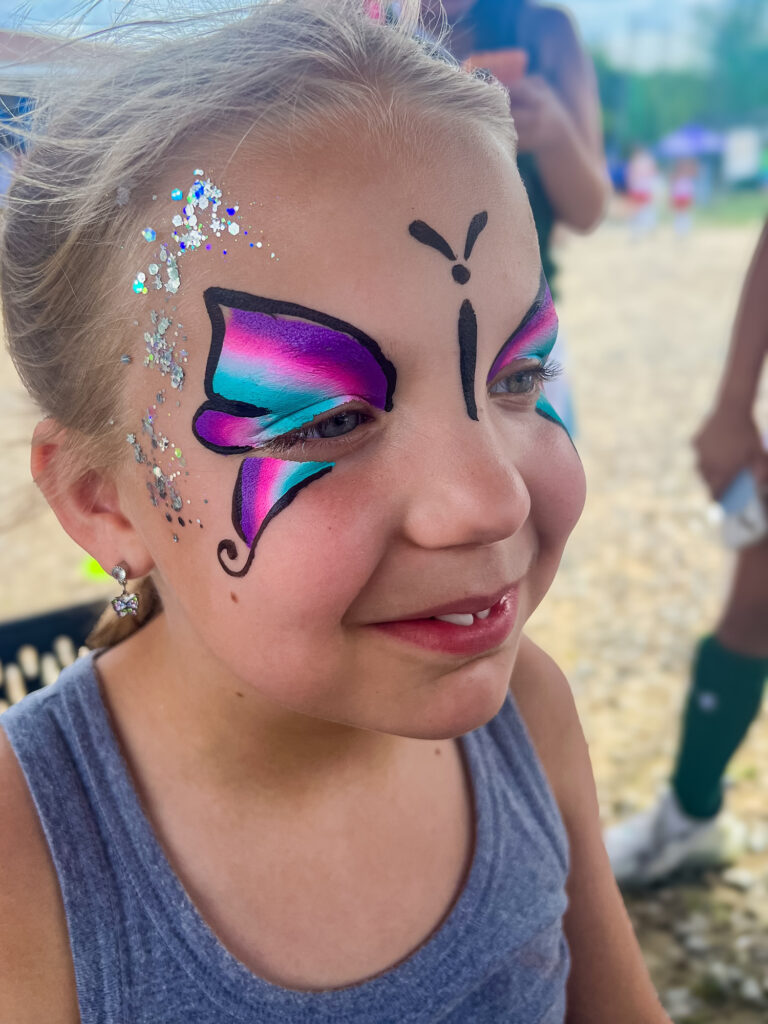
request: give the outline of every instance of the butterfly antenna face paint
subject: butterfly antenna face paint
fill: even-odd
[[[458,338],[460,354],[459,366],[462,390],[468,415],[474,420],[478,420],[478,416],[474,390],[477,344],[477,323],[475,313],[469,300],[464,300],[460,309],[458,325]],[[458,258],[443,237],[434,229],[420,219],[409,224],[409,232],[416,240],[437,250],[454,264],[451,269],[451,274],[454,281],[460,285],[465,285],[470,279],[471,274],[468,268],[458,262]],[[478,237],[488,223],[488,215],[485,210],[473,216],[467,231],[463,258],[468,261]]]
[[[460,309],[458,325],[458,335],[460,354],[460,370],[462,387],[465,403],[469,417],[474,420],[478,420],[474,389],[477,349],[477,322],[475,312],[469,300],[464,300]]]
[[[457,258],[455,254],[443,237],[436,231],[424,222],[420,220],[415,220],[409,226],[409,233],[418,241],[423,244],[435,249],[451,261],[455,262]]]
[[[473,217],[468,230],[465,244],[464,255],[464,260],[469,260],[475,243],[479,235],[487,224],[488,218],[488,212],[484,211],[477,214]]]

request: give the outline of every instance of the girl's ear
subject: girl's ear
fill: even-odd
[[[54,419],[46,419],[37,424],[33,436],[31,458],[32,476],[67,534],[108,572],[118,563],[125,565],[129,579],[149,574],[154,564],[148,549],[128,518],[123,514],[114,480],[108,472],[95,470],[77,471],[65,444],[66,430]]]

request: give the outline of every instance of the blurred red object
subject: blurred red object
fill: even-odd
[[[490,72],[503,86],[519,80],[525,76],[528,65],[528,53],[522,48],[508,48],[494,51],[482,51],[473,53],[464,61],[463,66],[467,71],[473,71],[477,69],[484,69]]]

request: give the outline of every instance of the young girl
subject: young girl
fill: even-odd
[[[18,1024],[212,1024],[222,1022],[664,1022],[604,855],[587,751],[566,682],[554,664],[522,635],[523,623],[546,592],[585,496],[579,457],[541,390],[557,328],[528,205],[514,164],[514,132],[503,91],[430,54],[412,36],[411,7],[394,27],[343,1],[278,0],[234,23],[144,47],[110,48],[45,104],[10,198],[1,255],[5,328],[18,369],[45,414],[34,435],[32,472],[66,531],[116,577],[143,582],[115,598],[115,622],[135,627],[121,643],[103,629],[99,649],[2,716],[0,771],[0,1019]]]

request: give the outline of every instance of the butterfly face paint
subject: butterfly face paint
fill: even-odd
[[[384,412],[391,409],[397,374],[374,340],[348,323],[299,305],[211,287],[203,295],[212,326],[212,341],[205,374],[205,391],[209,399],[195,412],[192,430],[203,445],[220,454],[251,453],[311,423],[314,419],[359,399]],[[232,516],[235,529],[250,551],[243,567],[235,570],[222,559],[224,552],[231,563],[238,555],[234,540],[221,540],[218,550],[219,562],[228,574],[242,577],[250,567],[258,540],[270,520],[291,503],[303,487],[331,471],[335,463],[290,460],[288,453],[280,459],[268,456],[245,458],[240,468],[233,497]]]
[[[544,365],[557,339],[558,319],[546,280],[542,274],[539,288],[536,298],[520,324],[504,344],[495,358],[488,376],[488,383],[492,382],[504,368],[518,360],[535,359]],[[536,404],[536,410],[539,414],[566,429],[564,424],[542,392]]]
[[[558,321],[547,283],[542,272],[538,294],[521,324],[505,343],[495,359],[488,377],[489,384],[505,366],[519,359],[536,359],[544,365],[556,341]],[[477,342],[477,321],[474,309],[469,300],[464,300],[460,309],[458,322],[459,364],[462,387],[467,412],[471,419],[478,420],[474,389]],[[409,232],[417,241],[436,250],[455,264],[451,269],[453,279],[460,285],[466,284],[471,276],[468,268],[462,264],[446,240],[424,221],[414,221],[409,226]],[[463,257],[468,262],[477,238],[487,224],[488,216],[484,211],[472,217],[467,233]],[[536,404],[536,412],[567,429],[542,392]]]
[[[477,346],[477,322],[474,310],[470,301],[466,299],[461,305],[458,322],[459,366],[463,394],[468,415],[472,420],[478,420],[475,392],[475,377]],[[471,275],[469,270],[464,264],[458,263],[458,259],[448,243],[440,234],[423,221],[418,220],[409,224],[409,233],[418,241],[436,250],[455,264],[451,269],[453,280],[460,285],[465,285],[469,280]],[[487,212],[483,211],[475,215],[471,221],[467,232],[463,256],[465,261],[469,260],[475,243],[480,233],[486,226],[488,219]]]

